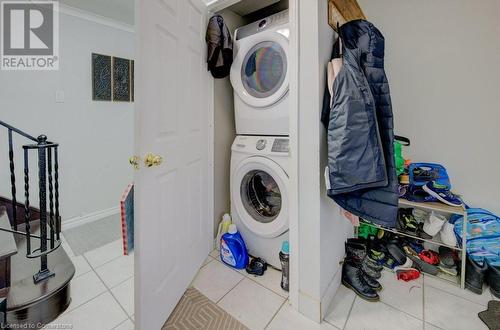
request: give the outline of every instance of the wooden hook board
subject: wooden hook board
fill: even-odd
[[[366,19],[366,18],[362,10],[356,0],[328,0],[328,22],[331,27],[335,30],[337,30],[337,22],[339,26],[340,26],[349,21],[359,19]]]

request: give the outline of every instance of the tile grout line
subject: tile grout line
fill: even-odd
[[[487,307],[487,304],[482,304],[464,297],[450,292],[445,290],[445,289],[440,288],[430,285],[428,286],[433,287],[431,288],[435,289],[448,294],[466,301],[483,307]],[[465,288],[464,290],[466,290]],[[480,296],[479,294],[478,296]]]
[[[345,322],[344,323],[343,327],[342,325],[342,330],[345,329],[346,326],[351,316],[351,313],[352,311],[357,298],[359,297],[356,295],[355,294],[355,298],[354,298],[350,308]]]
[[[287,304],[288,299],[285,299],[278,309],[277,310],[272,317],[268,322],[264,328],[265,329],[263,330],[268,329],[268,328],[272,322],[276,317],[277,315],[281,310],[285,304],[286,302]]]
[[[226,310],[219,305],[217,304],[227,295],[247,277],[243,276],[232,288],[228,291],[219,299],[215,302],[215,303],[225,311],[227,312]]]
[[[129,318],[128,318],[122,322],[110,330],[113,330],[118,328],[118,327],[124,324],[131,319]]]
[[[422,278],[422,314],[423,326],[423,330],[425,330],[426,319],[425,316],[425,289],[426,287],[425,278]]]
[[[378,301],[377,303],[381,303],[387,306],[405,314],[409,316],[414,319],[421,321],[423,321],[424,320],[411,314],[401,309],[395,307],[387,303],[382,301]]]
[[[121,304],[112,292],[110,288],[106,285],[101,277],[95,270],[88,260],[84,255],[84,258],[89,264],[91,268],[107,290],[107,292],[109,292],[118,305],[123,311],[127,317],[127,319],[130,319],[130,315],[128,313]],[[117,325],[119,325],[125,321],[126,320],[122,320],[124,321]],[[134,303],[135,301],[135,296],[134,298]],[[127,280],[130,279],[129,277]]]
[[[231,270],[241,275],[245,278],[247,278],[260,286],[268,290],[282,298],[286,300],[290,299],[289,298],[289,295],[285,296],[281,295],[280,293],[276,292],[270,288],[267,287],[254,279],[254,277],[249,276],[252,274],[238,272],[238,271],[226,265],[221,261],[217,258],[214,258],[215,260],[220,262],[222,264],[227,267]],[[202,269],[204,267],[203,265]]]

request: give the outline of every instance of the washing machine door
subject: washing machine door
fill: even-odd
[[[288,48],[289,44],[288,40],[282,33],[274,32],[264,32],[241,39],[239,43],[237,54],[232,64],[230,77],[234,90],[243,101],[250,106],[257,108],[263,108],[271,106],[280,100],[288,91],[289,86],[288,69]]]
[[[289,229],[288,208],[288,176],[284,170],[275,162],[265,157],[254,156],[246,159],[239,163],[233,175],[231,187],[232,199],[239,218],[244,225],[251,231],[260,237],[269,238],[273,238],[282,234]]]

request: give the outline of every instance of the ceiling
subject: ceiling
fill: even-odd
[[[75,8],[118,21],[125,24],[134,25],[134,0],[58,0],[62,4]]]

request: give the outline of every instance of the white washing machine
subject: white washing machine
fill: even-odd
[[[231,69],[230,78],[234,91],[234,98],[236,131],[237,135],[289,135],[289,65],[288,54],[290,29],[289,28],[288,9],[261,20],[239,28],[235,31],[234,54],[234,59]]]
[[[231,167],[231,211],[233,220],[244,239],[250,255],[263,258],[274,267],[280,268],[279,253],[283,241],[288,240],[289,222],[289,200],[288,191],[289,179],[288,175],[289,165],[289,137],[237,136],[232,146]]]

